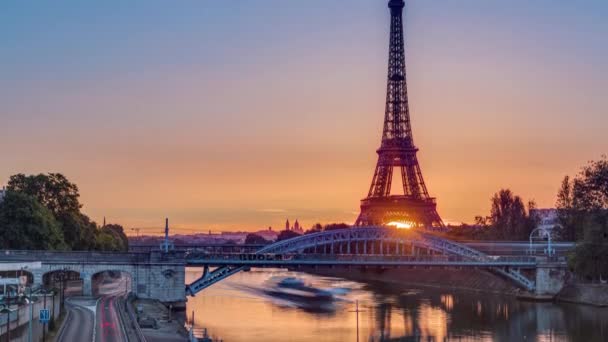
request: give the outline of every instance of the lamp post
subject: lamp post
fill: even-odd
[[[43,301],[43,307],[46,311],[46,296],[47,292],[46,289],[42,289],[41,291],[43,295],[44,300]],[[46,323],[43,323],[43,327],[42,325],[43,330],[43,334],[42,341],[45,342],[46,342]]]
[[[11,338],[10,337],[10,330],[11,312],[10,308],[11,302],[11,293],[10,286],[8,289],[7,304],[5,308],[0,311],[0,312],[8,314],[7,315],[7,342],[10,342]]]
[[[32,334],[33,314],[33,302],[32,289],[30,285],[29,288],[29,295],[24,298],[28,301],[28,305],[30,309],[29,311],[30,315],[28,325],[28,342],[32,342]]]

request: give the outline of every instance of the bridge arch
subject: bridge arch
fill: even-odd
[[[91,294],[94,296],[105,294],[117,294],[128,293],[133,290],[133,285],[134,275],[128,270],[118,268],[118,269],[111,268],[106,270],[101,270],[91,275]]]
[[[17,278],[23,276],[27,277],[26,278],[26,286],[29,286],[33,284],[34,280],[34,275],[32,272],[25,270],[12,270],[10,271],[0,271],[0,278]]]
[[[82,280],[80,272],[74,270],[66,269],[55,269],[42,274],[42,282],[43,286],[48,287],[52,287],[63,279],[67,281]]]
[[[257,251],[256,254],[267,253],[301,253],[308,248],[324,245],[333,245],[341,243],[348,243],[349,249],[353,242],[359,244],[360,242],[367,243],[380,242],[380,250],[383,243],[393,243],[397,246],[407,244],[429,250],[437,253],[456,256],[470,260],[483,262],[492,260],[490,256],[466,246],[416,229],[404,230],[388,227],[357,227],[309,234],[277,242],[264,247]],[[206,268],[201,277],[186,287],[187,294],[193,295],[209,286],[245,269],[243,266],[224,266],[216,269],[211,272]],[[508,278],[518,285],[530,291],[534,290],[535,284],[525,276],[518,269],[502,268],[492,268],[495,272]],[[358,252],[351,249],[350,253]]]

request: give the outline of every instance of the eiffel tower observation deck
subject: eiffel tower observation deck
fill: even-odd
[[[408,227],[442,227],[443,223],[437,211],[435,198],[431,197],[424,182],[418,160],[416,155],[418,150],[413,141],[408,100],[404,49],[403,18],[404,0],[390,0],[388,4],[391,16],[390,23],[390,38],[385,115],[381,145],[377,151],[378,159],[373,178],[367,197],[361,201],[361,212],[356,222],[356,226],[382,225],[393,223],[398,223]],[[394,168],[399,168],[403,190],[403,194],[391,194],[391,188]]]

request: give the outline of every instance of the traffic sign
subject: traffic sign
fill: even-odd
[[[48,323],[50,320],[50,310],[48,309],[40,309],[39,318],[40,322],[44,324]]]

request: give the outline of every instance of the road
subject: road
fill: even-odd
[[[117,296],[109,295],[101,297],[97,309],[97,327],[96,341],[101,342],[121,342],[126,340],[117,310],[116,301],[119,300]]]
[[[68,309],[68,314],[66,317],[65,324],[56,341],[92,341],[95,322],[95,315],[93,309],[95,308],[96,300],[69,300],[65,302]]]
[[[85,297],[74,297],[66,300],[66,306],[69,312],[64,325],[56,341],[70,342],[74,341],[111,342],[119,342],[126,341],[122,324],[117,308],[117,301],[122,299],[128,286],[128,279],[124,277],[107,282],[102,282],[98,287],[99,298]]]
[[[122,299],[125,294],[128,287],[129,278],[121,277],[108,282],[103,282],[99,284],[98,291],[100,298],[97,307],[97,325],[95,342],[119,342],[126,341],[126,339],[117,307],[117,301]]]

